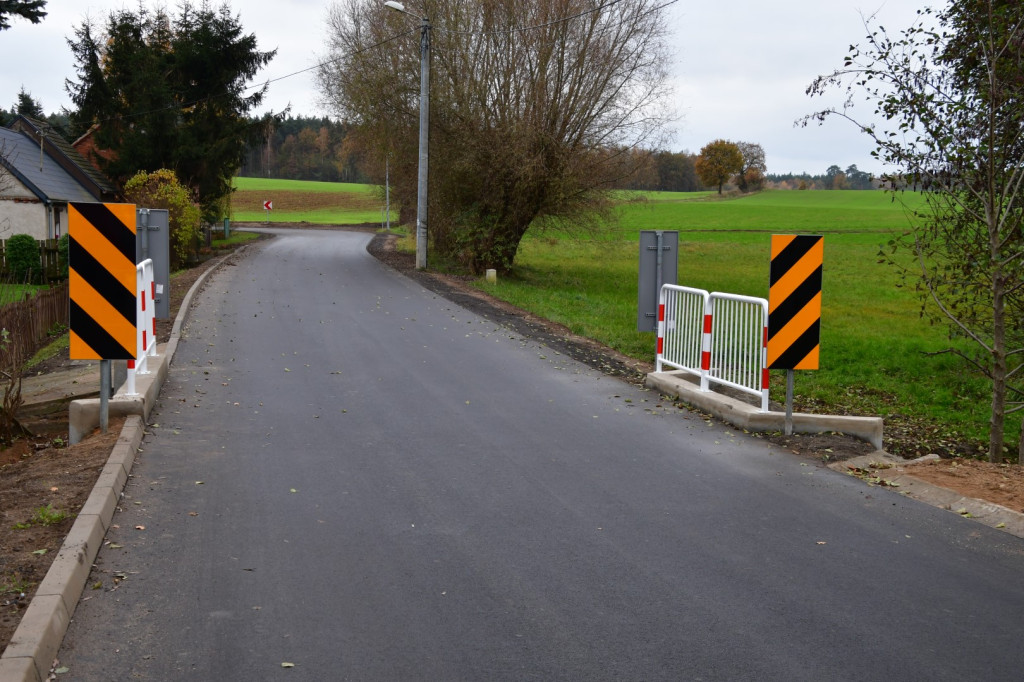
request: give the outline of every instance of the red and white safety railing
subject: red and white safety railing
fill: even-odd
[[[155,277],[152,259],[148,259],[137,265],[136,271],[136,289],[137,293],[136,316],[137,337],[136,342],[136,360],[129,360],[125,390],[126,395],[137,395],[135,388],[136,374],[149,374],[147,358],[156,355]]]
[[[665,365],[700,375],[700,390],[709,391],[711,382],[730,387],[760,397],[761,412],[768,412],[769,374],[766,365],[768,302],[764,299],[718,292],[708,293],[703,290],[664,284],[660,292],[656,369],[659,373]]]
[[[661,372],[665,365],[699,374],[701,367],[701,344],[704,328],[704,320],[710,294],[705,290],[673,285],[664,285],[660,291],[658,315],[658,334],[656,362],[656,371]]]

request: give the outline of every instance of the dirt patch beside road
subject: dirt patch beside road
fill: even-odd
[[[120,434],[124,419],[111,419],[107,434],[94,433],[76,445],[68,447],[68,410],[64,409],[24,420],[24,424],[33,434],[0,451],[0,601],[0,651],[6,648],[38,586],[47,572],[82,506],[88,497]],[[171,320],[158,320],[158,341],[166,342],[183,298],[202,274],[221,261],[232,256],[221,256],[174,275],[171,281]],[[58,355],[33,368],[33,373],[58,372],[72,365],[66,349]]]

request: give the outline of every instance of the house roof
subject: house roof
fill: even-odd
[[[38,144],[41,136],[45,148],[65,170],[85,185],[97,200],[108,200],[115,197],[116,189],[97,167],[88,161],[77,149],[46,123],[20,114],[9,127],[24,133]]]
[[[85,187],[67,172],[48,154],[40,154],[39,145],[21,132],[0,127],[0,163],[41,200],[55,202],[94,202],[98,201]]]

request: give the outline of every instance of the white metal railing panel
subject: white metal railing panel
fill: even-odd
[[[700,376],[701,391],[710,391],[710,382],[727,386],[760,397],[761,411],[768,411],[768,372],[766,366],[768,303],[765,299],[702,290],[674,285],[664,285],[660,293],[656,369],[659,373],[666,366],[691,372]]]
[[[664,284],[659,295],[658,346],[656,361],[656,370],[660,372],[665,365],[699,374],[701,366],[701,342],[709,294],[706,290]]]
[[[768,314],[768,304],[765,299],[714,292],[710,295],[711,321],[709,362],[706,371],[707,380],[734,388],[761,397],[761,411],[768,411],[768,384],[765,367],[766,353],[766,333]]]

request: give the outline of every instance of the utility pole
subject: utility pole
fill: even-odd
[[[430,37],[431,26],[428,17],[418,17],[421,21],[420,52],[421,59],[420,80],[419,156],[418,166],[416,237],[416,268],[421,270],[427,268],[427,237],[429,130],[429,83]],[[402,3],[389,0],[383,4],[392,9],[416,17],[416,15],[407,11]]]

